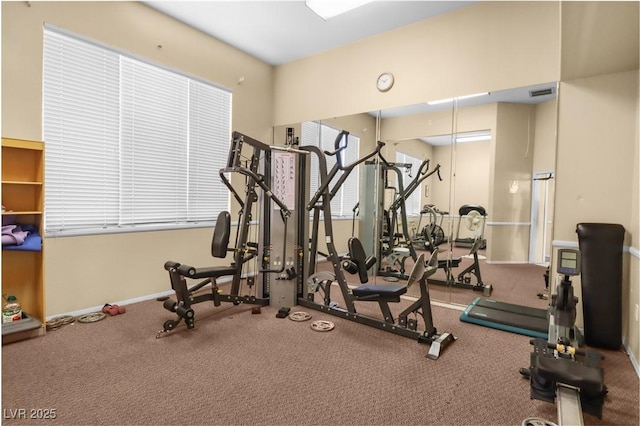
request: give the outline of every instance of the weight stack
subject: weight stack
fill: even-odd
[[[623,226],[618,224],[594,223],[578,223],[576,231],[578,235],[581,263],[582,303],[583,310],[585,343],[589,346],[611,349],[619,349],[622,343],[622,265],[623,243],[625,230]]]

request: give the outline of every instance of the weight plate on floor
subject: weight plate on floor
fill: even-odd
[[[288,316],[290,320],[298,322],[306,321],[310,319],[311,319],[311,315],[309,313],[301,311],[297,311],[292,313]]]
[[[65,316],[61,316],[54,318],[54,320],[56,319],[60,320],[62,325],[66,325],[75,322],[75,317],[70,315],[63,315]]]
[[[311,327],[314,331],[325,332],[330,331],[334,329],[335,325],[333,322],[324,320],[317,320],[311,323]]]
[[[86,314],[78,317],[78,322],[83,323],[91,323],[103,320],[106,316],[107,315],[101,312],[95,312],[93,313]]]
[[[46,322],[46,330],[53,330],[57,329],[62,326],[62,320],[59,318],[54,318]]]
[[[49,330],[54,330],[59,328],[64,325],[66,325],[74,322],[75,318],[73,316],[67,315],[63,315],[65,316],[57,316],[46,322],[46,329]]]

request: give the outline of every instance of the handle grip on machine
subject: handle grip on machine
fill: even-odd
[[[341,161],[340,156],[338,156],[338,162],[340,170],[348,170],[350,171],[358,165],[362,163],[372,157],[376,155],[380,156],[380,152],[385,143],[379,140],[377,143],[376,149],[370,153],[348,165],[344,166]]]
[[[324,150],[325,155],[331,156],[335,155],[346,148],[348,144],[348,140],[349,132],[343,129],[337,136],[334,142],[334,152]],[[340,156],[338,156],[338,160],[340,163]],[[342,140],[344,140],[344,144],[341,144]]]
[[[418,175],[424,175],[428,172],[430,160],[429,159],[425,159],[421,164],[418,171]]]
[[[171,261],[167,261],[166,263],[165,261],[164,268],[165,270],[170,271],[174,269],[177,269],[180,265],[180,263],[179,262]]]

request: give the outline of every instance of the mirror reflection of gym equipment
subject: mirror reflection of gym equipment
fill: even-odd
[[[473,259],[473,263],[465,268],[456,275],[454,270],[460,266],[462,257],[451,257],[440,262],[439,267],[445,271],[445,280],[431,279],[428,283],[468,289],[481,292],[485,296],[490,296],[492,291],[492,285],[484,283],[481,275],[480,264],[480,256],[477,251],[486,247],[486,241],[484,237],[484,225],[487,217],[485,209],[481,206],[465,205],[459,208],[458,227],[453,244],[457,247],[467,247],[471,250],[464,257]],[[440,244],[438,240],[441,227],[437,225],[432,216],[432,220],[423,232],[423,236],[427,239],[426,248],[430,249]],[[473,237],[460,238],[460,227],[463,222],[465,227],[473,233]],[[436,214],[432,208],[425,206],[426,210]]]
[[[533,193],[527,201],[528,186],[527,169],[537,176],[537,170],[550,171],[554,166],[555,150],[546,129],[555,126],[549,118],[555,106],[556,84],[551,82],[497,93],[461,100],[456,103],[450,117],[450,133],[429,133],[430,129],[419,124],[444,116],[444,109],[434,110],[438,105],[414,105],[380,112],[382,139],[396,141],[400,150],[403,145],[410,145],[415,156],[420,150],[415,141],[422,141],[425,155],[442,164],[445,192],[438,186],[430,185],[429,197],[422,197],[422,205],[432,204],[440,211],[451,212],[436,218],[444,234],[444,241],[456,241],[449,250],[442,246],[442,257],[474,259],[469,251],[475,232],[481,232],[485,241],[477,252],[481,271],[487,265],[490,273],[481,275],[484,280],[492,285],[492,297],[513,299],[533,307],[542,306],[536,300],[536,294],[544,290],[543,271],[550,261],[549,257],[529,262],[529,245],[522,232],[531,228],[531,242],[538,241],[536,251],[551,253],[552,206],[548,200],[553,198],[553,185],[547,185],[547,192],[537,197],[544,204],[540,208],[540,226],[536,228],[529,218],[530,214],[529,203],[533,201]],[[482,110],[477,106],[511,93],[532,93],[541,96],[530,97],[531,106],[517,105],[510,111],[512,104],[505,104],[504,111],[510,115],[500,114],[497,123],[474,123],[475,128],[467,125]],[[522,269],[535,289],[528,300],[516,294],[504,294],[499,283],[492,279],[492,270],[503,268],[516,269],[522,263]],[[532,156],[534,118],[523,116],[527,108],[536,110],[535,120],[544,132],[538,130],[535,135],[535,162],[528,165],[517,159],[510,161],[508,155],[516,156],[516,152],[507,147],[516,140],[521,147],[517,157]],[[466,305],[474,299],[473,292],[466,296],[458,292],[451,291],[445,294],[438,292],[436,297],[445,301]],[[466,205],[478,205],[488,213],[466,221],[459,210]],[[423,214],[420,232],[424,227],[428,214]],[[491,146],[496,146],[498,155],[491,154]],[[504,161],[511,162],[513,167],[507,165]],[[465,223],[475,229],[470,231]],[[418,247],[423,243],[418,239]]]
[[[381,161],[373,161],[365,163],[364,177],[360,195],[361,199],[360,204],[365,207],[360,210],[360,220],[365,223],[375,223],[375,236],[365,235],[362,240],[376,242],[371,246],[367,247],[368,251],[375,254],[378,261],[376,267],[376,275],[385,276],[389,282],[407,278],[405,267],[405,261],[410,257],[413,261],[417,260],[416,250],[411,231],[408,224],[407,201],[426,179],[436,174],[441,182],[439,163],[430,171],[430,160],[423,160],[417,169],[411,174],[412,164],[388,162],[383,156],[379,156]],[[380,203],[383,199],[382,214],[378,214],[376,209],[371,207]],[[407,171],[410,181],[405,184],[403,170]],[[370,191],[369,188],[378,188],[378,191]]]

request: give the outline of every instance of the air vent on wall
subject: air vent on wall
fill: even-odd
[[[529,91],[530,97],[535,97],[549,95],[553,94],[553,88],[544,88],[546,89],[535,90]]]

